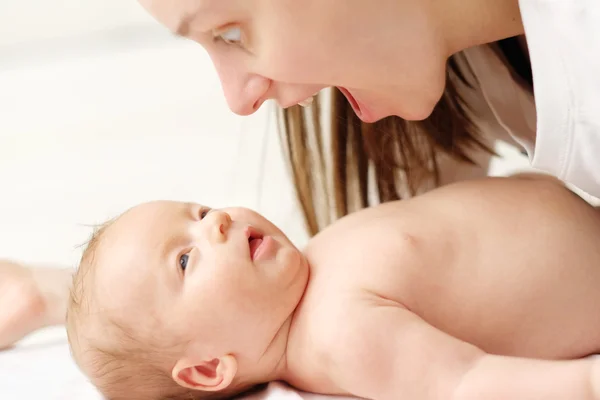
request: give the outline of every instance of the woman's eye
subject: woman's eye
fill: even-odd
[[[189,254],[185,254],[180,257],[179,262],[181,268],[184,273],[186,270],[189,258]]]
[[[240,28],[238,27],[234,27],[222,32],[215,35],[216,38],[219,39],[228,44],[241,44],[242,40],[242,33]]]

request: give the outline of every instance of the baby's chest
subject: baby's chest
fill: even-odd
[[[421,294],[418,288],[423,272],[429,262],[425,258],[425,251],[420,247],[426,247],[421,240],[411,236],[397,234],[395,235],[384,235],[376,240],[347,240],[341,243],[334,241],[328,242],[328,250],[317,256],[311,274],[311,284],[314,288],[313,292],[319,303],[329,302],[332,308],[339,307],[338,302],[352,301],[362,296],[377,296],[404,305],[405,300]]]
[[[312,299],[309,292],[304,300],[306,300],[297,314],[288,345],[288,364],[294,369],[294,380],[289,383],[303,390],[327,394],[344,394],[334,381],[332,376],[339,367],[336,354],[349,332],[347,323],[348,319],[338,299],[316,297]]]

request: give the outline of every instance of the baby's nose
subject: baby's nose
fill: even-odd
[[[217,242],[224,242],[227,238],[227,233],[231,225],[232,221],[230,215],[227,213],[219,210],[215,210],[208,215],[211,219],[210,234],[213,240]]]

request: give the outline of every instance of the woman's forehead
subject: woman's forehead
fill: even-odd
[[[195,30],[203,30],[207,31],[218,27],[212,26],[216,20],[224,18],[225,14],[231,14],[235,12],[240,2],[237,0],[139,0],[140,4],[145,8],[156,18],[174,32],[184,35],[189,24],[193,22]],[[247,2],[254,2],[251,0],[244,0]]]

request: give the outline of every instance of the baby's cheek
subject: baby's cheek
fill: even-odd
[[[252,266],[248,263],[240,259],[233,258],[216,263],[209,284],[211,287],[208,289],[203,289],[205,294],[211,293],[211,298],[206,301],[222,301],[220,302],[234,301],[244,292],[247,290],[248,282],[252,280],[248,275]]]

